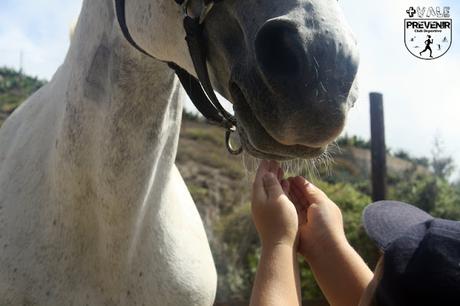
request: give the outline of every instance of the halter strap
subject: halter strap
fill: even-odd
[[[125,0],[115,0],[115,3],[116,13],[119,25],[126,40],[134,47],[145,55],[149,56],[150,57],[154,57],[149,54],[135,42],[130,33],[128,29],[126,21],[125,6]]]
[[[203,22],[214,4],[222,0],[204,0],[204,8],[199,18],[193,18],[187,15],[187,10],[188,0],[174,0],[177,4],[182,6],[184,10],[184,19],[183,24],[186,34],[186,40],[192,60],[198,79],[191,75],[185,70],[174,63],[168,62],[168,66],[174,70],[188,95],[196,107],[209,122],[222,127],[226,129],[226,143],[228,151],[232,154],[237,155],[242,152],[242,148],[234,149],[230,143],[230,135],[236,131],[237,122],[235,117],[228,112],[223,108],[214,92],[207,69],[206,58],[205,42],[203,38]],[[122,32],[127,41],[134,47],[142,53],[152,58],[155,58],[136,43],[130,33],[126,23],[125,4],[125,0],[115,0],[116,15]]]

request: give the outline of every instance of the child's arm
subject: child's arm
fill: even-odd
[[[373,274],[363,260],[349,244],[345,236],[341,211],[322,191],[301,177],[290,179],[290,195],[299,212],[299,251],[306,259],[310,266],[321,289],[332,306],[345,306],[358,305],[362,294],[372,279]]]
[[[262,248],[261,255],[251,297],[250,306],[259,306],[301,305],[299,275],[296,257],[297,243],[298,219],[295,207],[288,199],[279,181],[282,177],[282,172],[277,163],[263,161],[257,173],[253,187],[252,200],[252,216],[261,240]],[[283,187],[287,190],[287,181],[283,181]]]

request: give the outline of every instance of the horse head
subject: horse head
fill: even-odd
[[[233,104],[239,134],[243,148],[253,156],[281,160],[297,158],[312,158],[322,154],[328,146],[343,130],[348,112],[357,98],[355,79],[359,62],[356,41],[337,2],[333,0],[226,0],[216,2],[203,23],[203,41],[213,88]],[[145,50],[161,60],[175,63],[191,73],[195,73],[185,41],[182,20],[183,12],[173,0],[130,0],[126,4],[127,20],[133,36]],[[190,0],[186,7],[186,14],[199,16],[208,0]]]

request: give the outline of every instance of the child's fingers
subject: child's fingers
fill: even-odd
[[[318,188],[304,178],[302,177],[295,177],[292,185],[295,188],[302,193],[302,194],[306,199],[309,203],[314,203],[319,204],[327,200],[327,196]]]
[[[263,184],[263,179],[264,175],[268,173],[269,166],[269,162],[264,160],[260,163],[258,170],[257,170],[253,185],[253,196],[258,199],[263,199],[267,196],[264,189]]]
[[[280,167],[278,162],[271,160],[270,162],[269,160],[268,171],[274,174],[276,178],[278,175],[278,171]]]
[[[289,196],[290,189],[289,182],[287,180],[283,179],[280,182],[284,193]]]
[[[294,178],[290,177],[286,179],[288,181],[290,189],[289,187],[289,196],[291,196],[292,192],[293,183],[293,179]]]
[[[296,178],[297,177],[292,177],[291,179],[290,177],[290,181],[289,179],[291,185],[290,185],[292,190],[295,191],[297,191],[297,195],[300,201],[302,195],[304,195],[300,192],[301,190],[298,185]]]
[[[278,168],[277,177],[280,182],[284,177],[284,170],[280,167]]]
[[[309,206],[309,204],[306,200],[305,198],[299,190],[292,184],[294,183],[290,183],[290,195],[292,202],[293,202],[297,212],[298,216],[298,220],[299,224],[303,224],[307,222],[307,210]],[[293,181],[292,177],[289,181]]]
[[[267,173],[269,171],[269,167],[270,167],[269,161],[263,160],[259,165],[259,166],[256,173],[255,180],[254,182],[256,182],[261,184],[262,183],[262,179],[266,172]]]
[[[309,204],[308,202],[301,191],[295,185],[291,185],[291,190],[297,206],[301,209]]]
[[[289,190],[290,188],[289,193],[290,195],[295,196],[293,192],[293,187],[295,187],[294,182],[294,178],[292,177],[290,177],[287,179],[289,183]],[[297,197],[296,200],[299,200]]]
[[[282,188],[277,178],[272,172],[265,174],[263,177],[263,187],[268,197],[268,198],[275,199],[283,195],[284,195],[283,189]]]
[[[310,183],[310,182],[303,177],[301,176],[297,176],[293,178],[295,185],[299,187],[300,188],[301,188],[307,184]]]
[[[298,213],[300,212],[302,208],[300,204],[300,202],[296,193],[291,186],[290,193],[291,200],[294,204],[294,206],[295,206]]]
[[[314,201],[309,200],[305,195],[305,194],[302,189],[304,188],[302,187],[301,189],[294,181],[292,182],[291,183],[290,188],[297,199],[298,202],[301,207],[305,210],[309,208],[314,202]]]
[[[293,179],[291,179],[289,180],[290,184],[290,195],[295,206],[299,213],[307,204],[307,203],[301,192],[299,191],[293,183]]]

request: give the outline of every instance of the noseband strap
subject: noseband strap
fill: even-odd
[[[226,129],[226,143],[228,151],[232,154],[236,155],[242,153],[242,148],[234,149],[230,144],[230,135],[236,131],[237,122],[235,117],[228,112],[223,108],[214,92],[209,75],[206,62],[206,53],[205,42],[203,36],[203,24],[213,5],[222,0],[203,0],[204,6],[202,11],[199,17],[195,18],[188,16],[187,12],[187,8],[189,0],[175,0],[175,2],[183,8],[184,14],[183,24],[186,34],[186,39],[189,50],[198,79],[191,75],[185,70],[174,63],[168,62],[168,66],[174,70],[188,95],[193,103],[206,119],[211,123],[222,127]],[[136,43],[129,32],[126,21],[125,6],[125,0],[115,0],[116,15],[122,32],[126,39],[131,45],[144,54],[150,57],[155,58]]]

